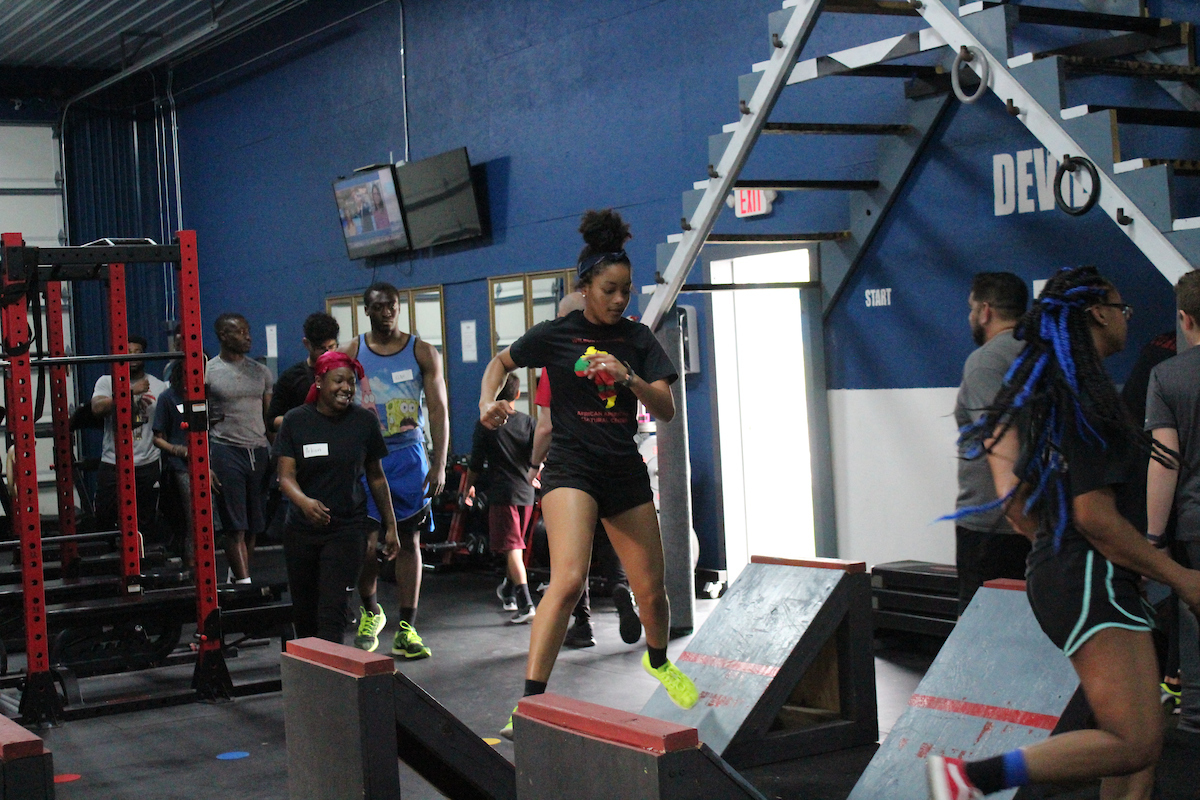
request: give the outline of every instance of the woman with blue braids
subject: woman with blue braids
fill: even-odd
[[[1154,547],[1126,519],[1121,488],[1136,476],[1138,449],[1174,469],[1177,455],[1155,443],[1127,413],[1101,362],[1124,348],[1131,309],[1116,289],[1091,266],[1059,272],[1017,326],[1015,336],[1027,343],[1006,377],[1006,384],[979,422],[961,431],[968,457],[988,457],[1000,501],[1012,526],[1034,542],[1027,564],[1027,592],[1032,609],[1045,633],[1070,658],[1095,717],[1096,728],[1052,736],[1041,743],[975,762],[934,755],[927,763],[932,800],[964,800],[1031,783],[1065,782],[1103,778],[1101,798],[1150,798],[1162,740],[1157,663],[1148,621],[1138,589],[1139,574],[1167,584],[1194,609],[1200,609],[1200,572],[1184,569]]]

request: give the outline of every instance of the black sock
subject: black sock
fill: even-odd
[[[1001,791],[1006,788],[1004,773],[1004,755],[982,760],[964,763],[964,769],[971,782],[984,794],[989,794]]]
[[[515,587],[515,594],[518,604],[521,609],[527,609],[533,605],[531,594],[527,583],[523,583]]]
[[[377,614],[381,611],[377,601],[377,593],[372,593],[369,597],[361,598],[363,607],[368,613]]]
[[[667,647],[657,648],[648,645],[647,649],[651,668],[658,669],[667,663]]]
[[[528,679],[525,682],[524,695],[525,697],[543,694],[546,690],[547,686],[547,682]]]
[[[414,627],[417,614],[417,608],[415,607],[400,607],[400,620]]]

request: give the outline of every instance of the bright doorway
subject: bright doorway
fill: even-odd
[[[731,583],[753,555],[807,559],[815,554],[813,497],[800,292],[799,288],[717,291],[712,293],[715,370],[727,575]],[[803,249],[710,262],[712,284],[805,282],[810,280],[810,251]]]

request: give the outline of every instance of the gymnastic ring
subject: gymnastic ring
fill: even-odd
[[[952,87],[955,95],[963,104],[972,104],[981,98],[987,91],[990,72],[989,64],[986,54],[980,48],[963,45],[959,50],[952,66],[951,77]],[[964,63],[979,64],[978,72],[980,81],[980,85],[973,95],[966,95],[963,91],[961,86],[960,69]]]
[[[1099,200],[1101,187],[1098,171],[1094,164],[1086,158],[1075,156],[1066,156],[1057,169],[1054,181],[1054,195],[1056,206],[1065,213],[1074,216],[1082,216],[1092,209]],[[1092,188],[1088,199],[1080,207],[1074,207],[1068,204],[1063,198],[1061,186],[1064,175],[1069,172],[1074,173],[1077,167],[1081,167],[1089,174]]]

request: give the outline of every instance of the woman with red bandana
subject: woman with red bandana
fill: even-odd
[[[319,357],[314,368],[315,382],[303,405],[286,413],[274,444],[280,487],[289,502],[284,532],[284,550],[297,637],[314,636],[341,644],[348,619],[347,601],[357,579],[366,536],[367,507],[361,479],[363,475],[382,514],[386,538],[385,555],[393,559],[399,547],[394,514],[387,483],[380,463],[387,450],[375,415],[353,402],[356,380],[364,377],[360,363],[341,352],[328,352]]]

